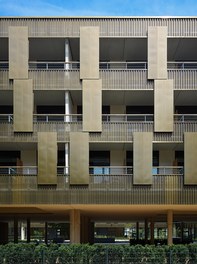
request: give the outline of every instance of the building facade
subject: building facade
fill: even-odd
[[[167,243],[172,244],[174,237],[184,242],[184,237],[191,242],[197,239],[197,60],[197,17],[99,17],[33,18],[1,17],[0,22],[0,235],[1,244],[10,241],[10,235],[15,243],[25,236],[28,243],[31,239],[31,228],[34,222],[38,221],[43,224],[46,243],[50,222],[68,223],[68,239],[72,243],[94,243],[94,227],[96,222],[134,222],[136,226],[135,240],[139,240],[139,223],[144,223],[144,242],[154,243],[156,226],[165,226]]]

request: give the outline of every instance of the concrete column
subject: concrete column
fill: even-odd
[[[88,230],[88,240],[90,245],[94,244],[94,225],[95,223],[90,220],[89,219]]]
[[[18,219],[15,218],[14,221],[14,243],[18,243]]]
[[[65,143],[65,170],[64,172],[67,176],[69,173],[69,143]]]
[[[150,225],[150,234],[151,236],[150,241],[153,246],[154,244],[154,222],[155,221],[151,220]]]
[[[48,222],[45,222],[45,243],[47,246],[48,242]]]
[[[169,210],[167,214],[167,219],[168,235],[168,245],[174,244],[173,243],[173,239],[172,234],[173,236],[173,214],[172,210]]]
[[[147,245],[148,241],[148,221],[149,220],[145,219],[144,228],[145,226],[145,242]]]
[[[21,222],[21,228],[20,226],[21,234],[21,240],[24,241],[25,239],[25,226],[23,222]]]
[[[79,242],[86,244],[84,243],[89,243],[89,219],[87,216],[82,215],[81,218],[81,241]]]
[[[80,212],[81,211],[77,210],[74,209],[70,211],[70,243],[73,244],[79,244],[80,242]]]
[[[70,92],[69,91],[65,91],[65,115],[66,115],[64,119],[65,122],[70,122],[72,121],[72,117],[68,115],[70,115],[72,114],[72,107],[73,105],[72,100],[70,94]]]
[[[30,243],[30,219],[27,219],[27,243]]]
[[[139,222],[136,222],[136,239],[138,242],[139,238]]]
[[[69,40],[67,39],[65,39],[65,62],[68,62],[72,60],[71,57],[71,53],[70,49]],[[66,70],[71,68],[69,64],[65,64],[65,68]]]

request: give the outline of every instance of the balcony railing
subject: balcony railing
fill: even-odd
[[[147,186],[143,185],[133,185],[133,175],[90,175],[90,181],[88,186],[69,186],[69,175],[57,175],[57,186],[38,186],[37,181],[37,175],[31,175],[24,176],[18,175],[0,175],[0,204],[71,204],[148,204],[191,204],[196,204],[197,198],[197,186],[188,186],[184,185],[184,179],[183,175],[172,174],[170,175],[153,175],[152,180],[152,184]]]
[[[76,70],[80,69],[80,62],[78,61],[72,61],[68,62],[60,61],[51,62],[49,61],[29,61],[29,69],[32,70],[36,69],[37,70]],[[148,65],[147,61],[131,62],[118,61],[108,62],[101,62],[103,61],[99,62],[99,68],[102,70],[111,70],[109,69],[116,70],[146,70],[148,66]],[[167,68],[170,69],[184,70],[193,69],[197,70],[197,62],[195,61],[186,61],[174,62],[168,61],[167,64]],[[1,61],[0,64],[0,69],[4,70],[9,69],[9,62],[7,61]]]
[[[0,175],[26,175],[24,176],[33,175],[37,175],[38,173],[38,167],[36,166],[0,166]],[[68,175],[69,173],[69,168],[64,166],[57,166],[57,175]]]
[[[102,121],[105,122],[114,123],[121,122],[119,123],[126,122],[153,122],[154,120],[154,115],[152,114],[103,114],[102,117]],[[38,123],[42,122],[47,123],[51,122],[72,123],[80,122],[84,119],[82,114],[35,114],[34,113],[33,118],[34,123]],[[193,122],[197,122],[197,114],[174,114],[174,122],[182,123]],[[13,123],[13,118],[14,120],[13,114],[0,114],[0,123]]]
[[[133,173],[133,167],[131,166],[91,166],[90,165],[89,170],[90,175],[104,175],[102,176],[109,175],[107,176],[116,175],[132,175]],[[0,175],[37,175],[38,171],[38,167],[36,166],[0,166]],[[152,170],[152,174],[155,175],[183,175],[183,167],[171,166],[161,166],[157,167],[153,167]],[[69,167],[61,166],[57,166],[57,175],[69,175]]]

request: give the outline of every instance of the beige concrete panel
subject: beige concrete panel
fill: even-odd
[[[157,132],[173,132],[173,126],[174,120],[173,122],[174,110],[174,97],[173,84],[173,80],[155,80],[154,83],[154,131]]]
[[[167,79],[167,27],[162,27],[158,26],[152,27],[148,27],[148,79]]]
[[[133,184],[143,185],[152,184],[152,146],[153,134],[150,132],[134,132],[133,135],[133,167]]]
[[[124,105],[110,105],[110,114],[126,114],[126,106]]]
[[[73,185],[88,185],[89,183],[89,133],[79,132],[70,132],[70,184]]]
[[[71,210],[70,213],[70,243],[73,244],[80,244],[81,238],[81,221],[80,217],[81,215],[79,210]]]
[[[81,27],[80,30],[80,79],[99,79],[99,27]]]
[[[13,112],[14,116],[14,132],[33,132],[33,108],[34,106],[33,81],[29,79],[27,80],[14,80],[13,98],[14,104]]]
[[[124,169],[125,164],[125,160],[126,156],[125,158],[126,153],[125,150],[111,150],[110,153],[110,167],[111,165],[110,173],[113,174],[120,174],[120,175],[125,173],[125,167]]]
[[[83,96],[83,131],[92,132],[101,132],[102,130],[102,81],[100,80],[83,80],[82,84],[83,88],[82,94]]]
[[[185,132],[184,135],[184,183],[190,185],[197,185],[197,165],[196,167],[197,161],[197,132]]]
[[[57,184],[57,133],[55,132],[38,132],[38,185],[53,185]]]
[[[28,27],[9,26],[9,79],[27,79],[28,77],[28,70],[29,50],[28,31]]]
[[[163,149],[159,151],[159,165],[162,166],[172,166],[174,165],[175,155],[175,151],[171,149],[167,150],[169,149]]]

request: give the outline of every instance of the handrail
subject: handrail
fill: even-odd
[[[80,67],[80,62],[78,61],[69,61],[71,62],[57,61],[52,62],[44,61],[29,61],[29,69],[40,69],[51,70],[55,69],[70,70],[78,70]]]
[[[37,175],[37,166],[0,166],[0,175]]]
[[[89,174],[92,175],[126,175],[133,174],[133,166],[89,166]],[[38,170],[38,166],[0,166],[0,175],[37,175]],[[181,166],[158,166],[156,167],[152,167],[152,172],[153,176],[156,175],[183,175],[183,169],[185,169]],[[60,175],[69,175],[69,167],[63,166],[57,166],[57,174]]]
[[[131,166],[91,166],[90,165],[89,170],[90,175],[122,175],[133,174],[133,167]]]
[[[102,117],[102,121],[105,122],[111,122],[109,123],[118,122],[153,122],[154,120],[154,115],[152,114],[103,114]],[[74,122],[79,122],[83,120],[83,115],[81,114],[33,114],[33,118],[34,122],[54,122],[52,121],[59,122],[71,123]],[[197,114],[174,114],[174,121],[183,123],[186,122],[197,122]],[[0,114],[0,123],[12,123],[14,118],[13,119],[13,114]]]
[[[174,121],[179,122],[196,121],[197,121],[197,114],[174,114]]]
[[[38,167],[36,166],[0,166],[0,175],[37,175],[38,173]],[[65,166],[57,166],[57,174],[62,175],[68,175],[69,173],[69,168]]]
[[[71,61],[67,62],[61,61],[29,61],[29,69],[33,70],[34,69],[52,70],[56,69],[61,70],[78,70],[80,67],[80,62],[78,61]],[[148,65],[147,61],[135,61],[137,62],[131,61],[110,61],[103,62],[105,61],[100,61],[99,64],[99,68],[102,70],[119,69],[138,70],[142,69],[143,70],[147,70],[148,66]],[[168,61],[167,64],[167,69],[175,69],[182,70],[197,69],[197,61]],[[8,69],[9,67],[9,62],[7,61],[1,61],[0,64],[0,69]]]
[[[183,175],[184,171],[184,167],[182,166],[156,166],[158,167],[153,167],[152,170],[153,177],[155,175]]]
[[[77,122],[82,121],[82,114],[35,114],[33,115],[34,119],[34,122],[50,122],[54,121],[67,122],[65,123],[70,122]]]
[[[133,167],[131,166],[91,166],[90,165],[89,170],[90,175],[124,175],[133,174]],[[158,175],[183,175],[183,167],[181,166],[159,166],[155,167],[152,167],[152,174],[153,176]]]

